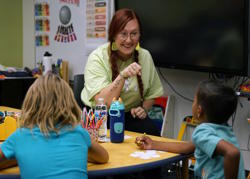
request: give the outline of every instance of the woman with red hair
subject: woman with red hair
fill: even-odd
[[[138,132],[145,132],[154,135],[159,135],[160,132],[152,121],[147,117],[147,112],[154,103],[154,99],[162,95],[163,93],[163,88],[149,51],[140,47],[139,43],[141,34],[141,26],[139,18],[133,10],[129,9],[120,9],[114,14],[109,27],[109,42],[99,47],[90,54],[85,69],[85,86],[81,94],[81,98],[85,105],[91,107],[95,107],[98,98],[104,98],[105,103],[110,106],[112,99],[121,97],[124,103],[126,112],[125,117],[125,129],[128,130]]]

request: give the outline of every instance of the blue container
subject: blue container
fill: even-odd
[[[125,111],[124,104],[120,101],[122,100],[113,100],[113,102],[112,102],[109,110],[110,120],[110,139],[112,143],[120,143],[124,141],[124,136],[125,120],[124,122],[125,115]]]

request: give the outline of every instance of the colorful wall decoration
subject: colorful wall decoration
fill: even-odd
[[[86,6],[86,37],[89,38],[106,38],[107,16],[106,18],[107,10],[107,2],[104,0],[85,0],[87,1]]]
[[[35,9],[34,7],[35,17],[35,45],[38,46],[49,46],[50,42],[49,39],[50,25],[50,18],[49,20],[50,12],[50,6],[48,2],[43,2],[39,3],[35,3]]]

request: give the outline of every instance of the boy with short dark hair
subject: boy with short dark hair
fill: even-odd
[[[178,142],[164,142],[154,141],[146,136],[137,137],[136,144],[142,149],[152,149],[178,153],[189,153],[194,152],[196,160],[195,167],[195,175],[204,178],[217,178],[215,179],[224,178],[234,179],[232,178],[245,179],[245,174],[243,161],[240,153],[239,146],[235,135],[233,132],[231,127],[227,125],[227,122],[236,109],[238,99],[233,89],[227,86],[225,86],[214,80],[201,81],[198,86],[192,108],[193,117],[203,123],[196,127],[192,135],[192,142],[176,143]]]

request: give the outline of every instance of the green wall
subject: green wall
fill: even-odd
[[[22,67],[23,63],[23,36],[22,15],[22,0],[0,0],[0,16],[1,20],[0,31],[0,64],[4,65],[5,66]]]

